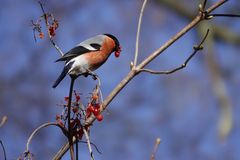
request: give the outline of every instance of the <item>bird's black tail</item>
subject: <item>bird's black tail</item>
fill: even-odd
[[[62,72],[58,78],[55,82],[53,86],[51,87],[56,88],[58,85],[64,78],[67,74],[68,72],[68,70],[65,66]]]

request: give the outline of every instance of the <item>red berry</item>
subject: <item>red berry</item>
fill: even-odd
[[[44,38],[44,34],[45,33],[41,32],[40,31],[39,36],[40,39]]]
[[[86,118],[90,117],[91,114],[92,113],[87,110],[86,113]]]
[[[61,118],[61,116],[57,114],[56,116],[56,120],[60,120]]]
[[[55,30],[53,26],[50,26],[49,29],[49,33],[52,37],[55,36]]]
[[[98,95],[97,94],[93,94],[92,97],[93,100],[97,100],[98,99]]]
[[[89,111],[92,112],[94,112],[94,108],[95,110],[94,106],[90,105],[89,107]]]
[[[102,114],[98,114],[96,117],[96,118],[98,121],[102,121],[103,119],[103,115]]]
[[[73,107],[72,110],[75,114],[76,113],[78,112],[78,107]]]
[[[115,53],[115,57],[118,58],[120,56],[120,52],[116,51]]]
[[[87,108],[86,113],[86,117],[88,118],[90,116],[94,109],[93,110],[93,106],[89,105]]]
[[[93,116],[96,116],[100,114],[100,110],[98,108],[94,108],[93,114],[95,115]]]
[[[76,95],[76,101],[78,102],[80,100],[80,96],[78,95]]]
[[[100,109],[100,104],[98,103],[94,105],[95,108]]]
[[[64,99],[67,103],[69,99],[69,97],[64,97]]]

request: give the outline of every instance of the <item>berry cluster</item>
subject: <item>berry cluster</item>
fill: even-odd
[[[100,104],[99,103],[93,104],[90,103],[87,108],[86,112],[86,116],[87,118],[90,117],[91,114],[93,114],[96,118],[98,121],[102,121],[103,120],[103,116],[100,112]]]
[[[90,117],[92,113],[95,116],[98,121],[102,121],[103,119],[103,115],[101,113],[101,106],[99,96],[99,86],[97,86],[92,93],[90,101],[88,104],[87,108],[86,109],[86,118]]]
[[[49,26],[48,27],[48,31],[51,37],[52,36],[53,37],[57,34],[55,32],[59,25],[57,20],[53,19],[52,22],[53,23]]]
[[[82,110],[80,108],[82,105],[80,101],[80,95],[74,91],[73,101],[71,105],[71,114],[72,112],[70,119],[71,117],[70,123],[70,127],[71,127],[73,131],[73,135],[78,138],[81,139],[83,134],[81,122],[81,118],[83,114]],[[66,128],[67,118],[67,110],[68,112],[67,106],[69,99],[69,97],[64,97],[65,104],[63,105],[64,107],[64,109],[61,115],[56,115],[56,118],[57,124],[64,128]]]
[[[42,17],[41,15],[35,24],[33,21],[31,21],[32,23],[34,34],[34,38],[36,41],[36,37],[35,33],[37,30],[38,34],[38,37],[41,39],[45,38],[44,37],[44,32],[43,34],[41,25],[42,19],[44,19],[48,33],[50,37],[51,38],[55,36],[56,34],[56,30],[59,26],[59,25],[58,21],[54,18],[52,14],[44,14]]]
[[[94,115],[98,121],[102,121],[103,120],[103,116],[101,113],[101,104],[99,98],[99,89],[95,89],[92,93],[89,101],[87,107],[84,107],[84,106],[81,101],[80,94],[75,91],[73,93],[73,99],[71,103],[71,109],[70,122],[70,126],[72,129],[72,131],[73,135],[79,139],[81,139],[83,135],[83,128],[82,124],[84,124],[84,121],[92,115]],[[68,109],[67,105],[69,101],[69,97],[64,97],[64,101],[63,108],[64,108],[62,114],[58,115],[56,115],[56,120],[57,124],[66,130],[67,130]]]

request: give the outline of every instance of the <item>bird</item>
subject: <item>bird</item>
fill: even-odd
[[[63,79],[68,75],[73,79],[75,79],[80,76],[82,75],[86,76],[91,75],[96,78],[96,75],[92,72],[97,69],[101,66],[101,65],[105,63],[108,58],[111,54],[113,52],[115,53],[115,57],[120,57],[121,47],[118,40],[114,35],[110,34],[100,34],[83,41],[67,52],[60,58],[55,61],[55,62],[59,62],[64,61],[65,65],[61,73],[55,82],[52,87],[56,88]]]

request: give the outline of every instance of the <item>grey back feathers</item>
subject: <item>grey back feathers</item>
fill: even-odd
[[[103,43],[105,38],[106,38],[106,35],[97,35],[97,36],[90,38],[80,43],[76,46],[73,48],[63,56],[54,62],[64,61],[68,61],[67,62],[71,60],[71,59],[75,57],[91,51],[95,51],[100,50],[101,47]]]
[[[95,48],[94,46],[99,45],[97,46],[102,46],[103,43],[105,38],[107,37],[104,35],[97,35],[97,36],[90,38],[84,41],[77,45],[78,46],[82,46],[87,49],[91,51],[95,51],[98,50],[99,47]]]

